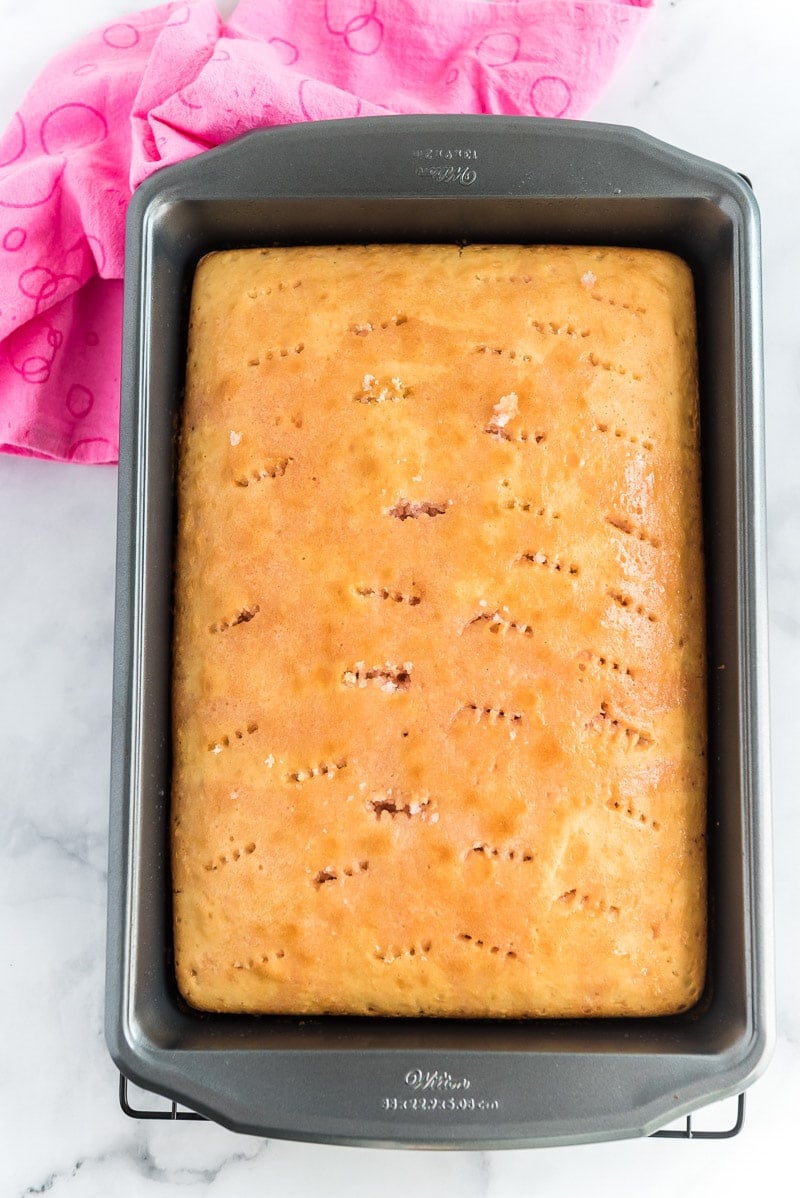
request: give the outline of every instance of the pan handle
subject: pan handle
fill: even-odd
[[[138,189],[146,193],[156,189],[162,194],[172,171],[184,198],[194,190],[200,199],[311,197],[468,197],[613,197],[634,198],[684,196],[718,199],[720,192],[736,193],[745,207],[753,204],[752,192],[736,172],[681,151],[632,128],[596,123],[537,118],[484,115],[417,115],[362,118],[304,123],[258,130],[154,175]]]

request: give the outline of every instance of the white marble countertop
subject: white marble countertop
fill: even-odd
[[[772,720],[776,889],[778,1044],[771,1066],[749,1093],[745,1129],[736,1139],[719,1142],[647,1140],[537,1151],[422,1153],[325,1147],[236,1136],[212,1124],[131,1122],[118,1108],[117,1075],[103,1043],[103,990],[116,470],[0,457],[0,1029],[0,1193],[15,1198],[34,1194],[108,1196],[208,1194],[228,1198],[264,1192],[286,1196],[460,1193],[465,1198],[576,1194],[708,1195],[785,1192],[794,1167],[800,1108],[800,962],[794,908],[800,813],[792,780],[800,775],[796,682],[800,674],[800,338],[798,330],[800,152],[796,52],[800,39],[800,9],[790,0],[759,7],[722,0],[658,0],[643,35],[591,117],[631,125],[750,175],[762,210],[764,259]],[[27,86],[50,55],[80,34],[136,6],[121,0],[0,0],[0,126],[4,127]]]

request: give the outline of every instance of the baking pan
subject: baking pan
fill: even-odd
[[[732,171],[681,152],[628,128],[523,118],[429,116],[336,121],[259,131],[153,176],[134,194],[128,214],[119,496],[107,975],[107,1037],[112,1057],[126,1076],[238,1131],[335,1143],[453,1147],[538,1146],[646,1135],[673,1118],[745,1088],[765,1066],[774,1037],[769,806],[761,316],[758,212],[750,187]],[[184,376],[188,299],[195,264],[209,250],[245,246],[376,241],[578,243],[657,247],[681,254],[694,270],[699,316],[704,527],[708,588],[710,960],[706,991],[698,1007],[680,1017],[585,1021],[465,1021],[225,1016],[196,1013],[180,1000],[173,980],[169,862],[170,670],[175,437]]]

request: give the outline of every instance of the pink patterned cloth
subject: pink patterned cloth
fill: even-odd
[[[100,29],[57,57],[36,81],[0,142],[0,449],[16,453],[79,462],[114,463],[118,455],[119,374],[125,210],[133,188],[152,172],[257,127],[308,120],[399,113],[492,113],[577,117],[588,109],[632,40],[652,0],[517,0],[242,0],[225,25],[211,0],[152,8]]]

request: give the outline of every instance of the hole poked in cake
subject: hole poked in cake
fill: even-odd
[[[500,499],[500,510],[520,512],[539,518],[554,520],[560,519],[560,513],[530,499],[523,499],[516,496],[506,496]],[[500,486],[507,487],[511,486],[509,480],[503,480]]]
[[[555,901],[557,908],[568,913],[577,912],[583,912],[593,917],[604,916],[610,921],[616,921],[620,914],[620,907],[610,903],[602,896],[590,893],[583,893],[575,887],[560,894]]]
[[[518,959],[518,954],[514,949],[494,944],[488,939],[474,935],[467,932],[461,932],[457,934],[456,939],[460,942],[471,947],[485,951],[490,955],[501,957],[507,960],[514,960]]]
[[[630,613],[641,617],[652,623],[658,622],[658,616],[651,611],[649,611],[641,604],[636,603],[632,596],[624,592],[615,590],[608,590],[607,594],[616,606]]]
[[[595,653],[588,649],[584,649],[576,656],[579,671],[584,674],[589,666],[609,671],[615,674],[633,679],[634,675],[628,666],[602,654]]]
[[[486,611],[481,612],[469,620],[465,628],[477,625],[485,625],[490,633],[504,636],[511,631],[527,637],[533,636],[533,629],[530,624],[512,619],[508,613],[508,609],[505,606],[502,610]]]
[[[318,778],[324,777],[330,779],[334,778],[337,772],[343,770],[347,767],[347,759],[343,756],[330,760],[324,760],[312,765],[289,772],[286,776],[287,781],[300,784]]]
[[[523,443],[532,442],[539,445],[546,440],[546,431],[539,429],[530,430],[526,428],[521,428],[517,430],[502,428],[498,429],[487,425],[483,431],[499,440],[515,443]]]
[[[609,306],[618,308],[629,313],[634,316],[640,317],[646,314],[647,310],[646,307],[635,305],[627,301],[621,301],[613,297],[602,295],[592,290],[591,299]]]
[[[258,731],[258,723],[251,721],[246,724],[244,728],[235,728],[233,732],[224,734],[208,746],[208,749],[212,754],[217,755],[233,746],[238,742],[244,741],[245,738],[252,735]]]
[[[364,337],[379,330],[384,331],[392,327],[398,327],[407,323],[408,317],[403,313],[398,313],[382,319],[374,319],[353,322],[348,327],[348,331],[356,336]]]
[[[243,845],[234,845],[228,849],[225,854],[221,854],[210,860],[204,865],[204,869],[208,872],[215,872],[219,869],[229,864],[234,864],[251,856],[256,852],[257,846],[255,842],[251,841]]]
[[[210,627],[210,631],[213,633],[223,632],[235,627],[249,622],[260,612],[260,605],[256,604],[249,607],[242,608],[232,617],[213,623]]]
[[[589,721],[586,726],[588,730],[602,734],[612,740],[620,742],[626,750],[631,749],[644,750],[652,747],[655,742],[652,734],[631,724],[620,717],[613,714],[607,701],[603,701],[600,708],[600,712]]]
[[[652,440],[648,438],[642,438],[629,432],[618,425],[597,421],[591,427],[593,432],[599,433],[619,440],[623,440],[635,445],[639,445],[644,449],[649,452],[653,450],[654,444]]]
[[[518,564],[526,564],[538,566],[559,573],[563,573],[573,576],[579,575],[579,568],[577,564],[573,563],[562,562],[560,558],[549,555],[540,550],[527,550],[518,560]]]
[[[344,866],[337,866],[329,865],[314,874],[312,880],[313,885],[318,890],[328,884],[337,882],[341,883],[359,874],[366,873],[369,869],[369,860],[363,859]]]
[[[606,801],[606,808],[616,813],[642,828],[648,828],[655,832],[659,832],[661,826],[658,820],[652,819],[649,814],[636,807],[632,801],[615,794]]]
[[[652,536],[639,524],[625,517],[614,515],[608,515],[606,518],[606,523],[626,535],[632,537],[657,549],[660,548],[660,541]]]
[[[286,958],[286,952],[282,947],[269,952],[263,953],[255,957],[250,957],[237,960],[232,963],[232,968],[237,971],[254,970],[259,970],[266,966],[277,967],[278,963]]]
[[[383,587],[360,584],[354,588],[355,594],[361,598],[376,598],[382,600],[410,606],[417,606],[423,601],[420,594],[414,592],[408,593]]]
[[[523,718],[523,712],[514,711],[504,707],[483,705],[472,702],[463,705],[459,710],[458,715],[471,716],[476,724],[485,724],[489,725],[504,724],[512,725],[521,722]]]
[[[627,368],[624,364],[606,359],[601,359],[596,353],[592,351],[587,356],[586,360],[594,367],[605,372],[614,374],[620,377],[628,377],[634,381],[641,381],[642,375]]]
[[[234,481],[236,486],[243,488],[260,483],[267,479],[274,479],[284,476],[289,465],[293,459],[289,456],[275,459],[257,468],[253,468],[237,477]]]
[[[409,794],[389,786],[385,791],[376,792],[365,800],[365,809],[373,815],[380,822],[385,815],[390,821],[401,816],[409,820],[418,819],[424,822],[437,823],[439,816],[428,792],[413,793]]]
[[[552,321],[544,321],[530,317],[528,323],[531,328],[542,336],[551,337],[563,337],[571,339],[585,339],[590,336],[591,330],[585,327],[580,327],[569,321],[556,322]]]
[[[275,359],[286,358],[292,355],[298,355],[304,352],[305,346],[303,342],[299,342],[292,346],[278,346],[265,350],[259,355],[254,355],[247,359],[247,366],[252,368],[260,366],[264,362],[271,361]]]
[[[386,509],[386,514],[402,521],[424,517],[433,518],[445,514],[452,504],[452,500],[435,502],[429,501],[413,501],[401,497],[392,507]]]
[[[353,667],[344,671],[342,678],[343,684],[348,687],[357,687],[363,689],[372,683],[386,693],[409,690],[411,683],[411,674],[413,667],[412,662],[406,662],[401,664],[390,662],[375,666],[367,667],[365,662],[361,661],[355,663]]]
[[[379,945],[375,947],[374,955],[375,959],[390,964],[406,959],[425,960],[432,949],[432,941],[427,939],[406,947],[391,945],[384,948]]]
[[[476,842],[465,852],[465,861],[474,856],[478,856],[493,861],[513,862],[527,864],[534,862],[534,853],[529,849],[520,849],[520,847],[491,845],[483,842]]]
[[[532,361],[532,355],[515,348],[511,348],[483,343],[479,343],[474,346],[471,352],[474,354],[497,357],[498,356],[503,357],[510,361],[516,361],[526,364]]]

